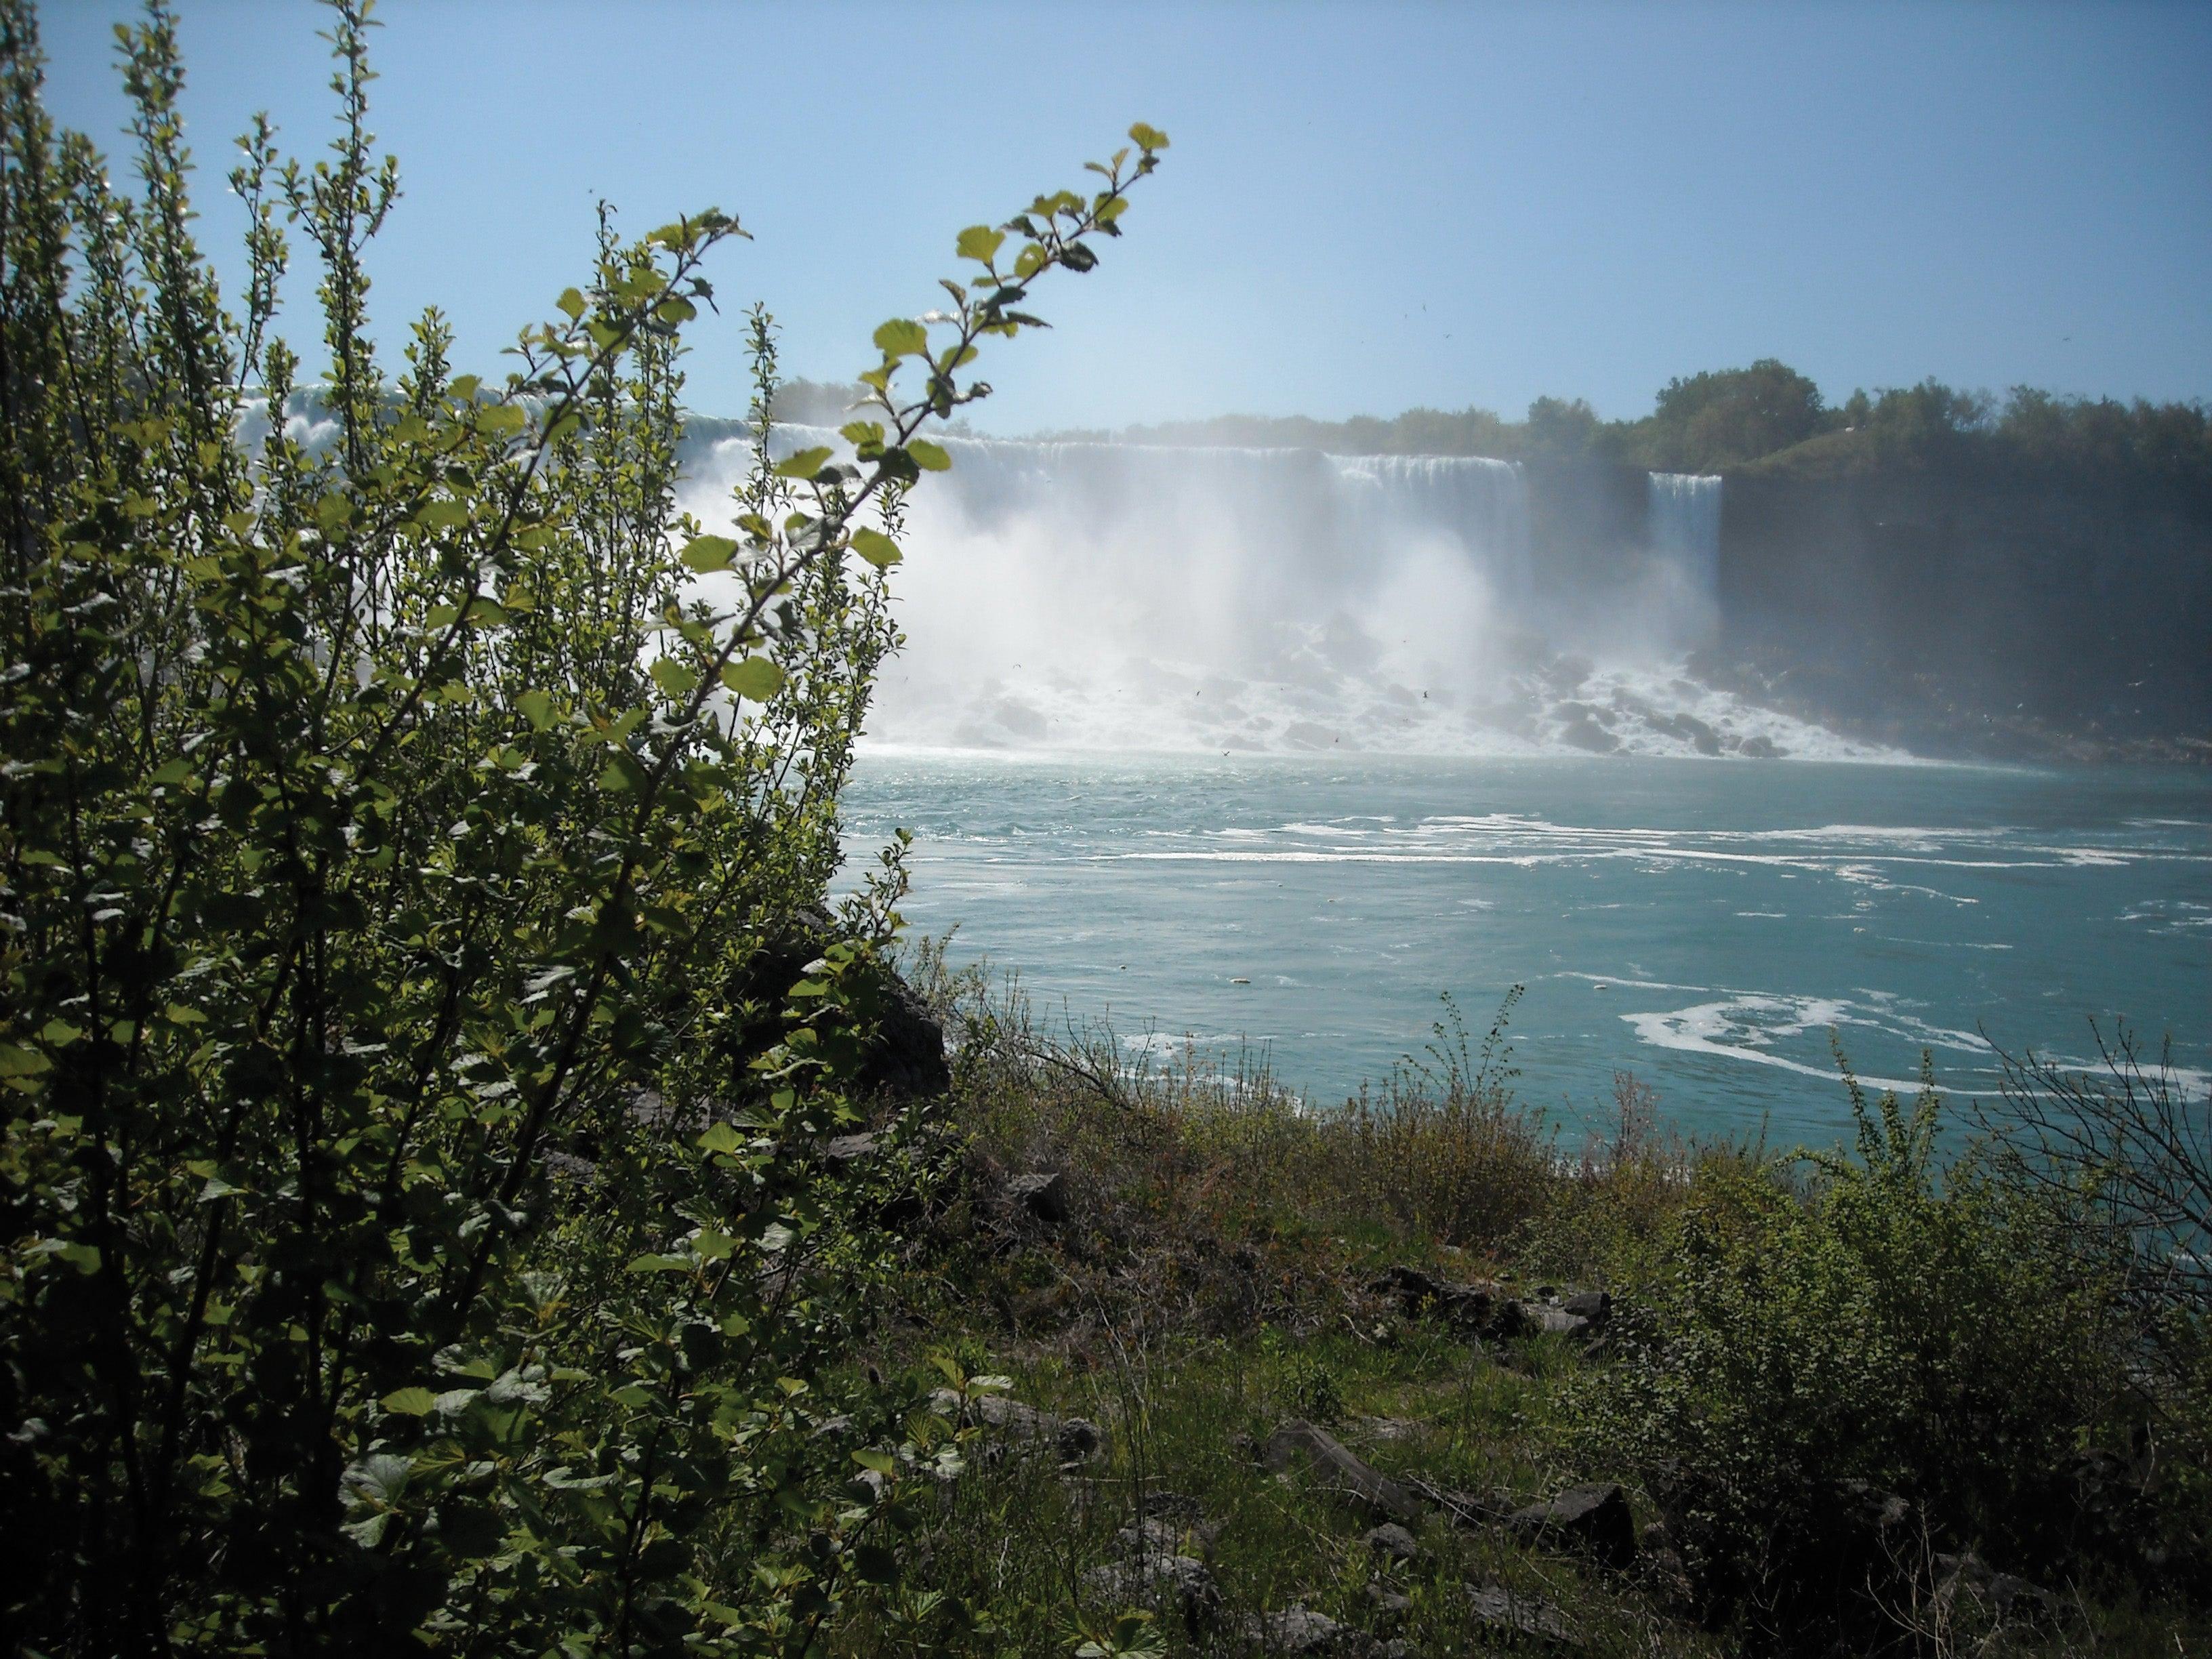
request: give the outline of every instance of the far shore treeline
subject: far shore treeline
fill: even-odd
[[[1362,415],[1334,422],[1303,416],[1226,415],[1206,419],[1039,435],[1158,444],[1304,447],[1340,454],[1471,456],[1522,461],[1592,461],[1661,471],[1836,477],[1900,465],[1971,472],[2015,470],[2118,481],[2179,483],[2212,493],[2212,409],[2203,401],[2159,402],[2070,396],[2020,385],[2001,394],[1950,386],[1931,377],[1909,387],[1858,389],[1832,404],[1814,380],[1774,358],[1674,378],[1658,392],[1652,413],[1634,420],[1604,421],[1582,398],[1538,397],[1518,422],[1474,405],[1451,411],[1419,406],[1388,418]],[[779,414],[793,422],[837,425],[861,391],[799,379],[784,388]]]

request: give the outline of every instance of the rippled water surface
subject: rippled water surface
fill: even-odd
[[[996,758],[875,753],[864,761],[849,800],[856,852],[896,824],[915,831],[908,921],[933,934],[958,925],[954,956],[1017,969],[1038,1002],[1110,1020],[1131,1044],[1189,1033],[1212,1052],[1263,1046],[1278,1073],[1325,1102],[1422,1048],[1449,991],[1478,1036],[1510,986],[1527,987],[1511,1028],[1522,1094],[1579,1114],[1595,1109],[1620,1067],[1654,1083],[1675,1121],[1708,1132],[1770,1126],[1778,1139],[1831,1139],[1848,1119],[1831,1054],[1832,1032],[1867,1079],[1911,1080],[1925,1050],[1947,1087],[1985,1093],[1995,1073],[1984,1039],[2080,1059],[2094,1054],[2088,1019],[2120,1015],[2154,1039],[2168,1033],[2200,1098],[2212,1072],[2212,777],[2196,770],[2040,770],[1644,760]]]

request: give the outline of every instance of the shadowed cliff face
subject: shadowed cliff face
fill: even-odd
[[[2212,753],[2212,497],[2179,483],[2040,475],[2014,469],[1936,470],[1894,465],[1832,477],[1752,469],[1728,479],[1722,539],[1720,638],[1698,660],[1706,674],[1770,702],[1917,750],[2002,757]]]

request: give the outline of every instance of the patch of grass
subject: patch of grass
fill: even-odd
[[[1756,1447],[1831,1446],[1835,1469],[1911,1486],[1916,1514],[1943,1522],[1942,1484],[1908,1457],[1861,1472],[1845,1454],[1869,1401],[1789,1387],[1794,1364],[1872,1343],[1895,1378],[1946,1364],[1977,1371],[1890,1415],[1902,1446],[1966,1448],[2032,1370],[1990,1325],[2063,1260],[2004,1266],[2027,1210],[1946,1191],[1901,1117],[1850,1168],[1776,1157],[1758,1139],[1701,1145],[1665,1131],[1650,1091],[1626,1075],[1616,1083],[1617,1121],[1570,1155],[1553,1125],[1515,1099],[1501,1024],[1475,1051],[1449,1020],[1428,1057],[1339,1109],[1316,1110],[1254,1063],[1120,1043],[1101,1025],[1043,1029],[1022,996],[925,953],[916,975],[946,1017],[957,1049],[952,1120],[965,1144],[965,1182],[936,1216],[905,1322],[879,1362],[907,1364],[954,1342],[967,1369],[1004,1371],[1028,1406],[1101,1424],[1109,1449],[1080,1468],[980,1443],[971,1469],[946,1492],[917,1559],[932,1593],[974,1609],[984,1626],[918,1638],[890,1616],[854,1625],[842,1650],[860,1659],[913,1650],[1066,1654],[1144,1597],[1099,1570],[1166,1548],[1201,1562],[1221,1601],[1218,1619],[1188,1627],[1168,1596],[1143,1636],[1170,1652],[1237,1651],[1240,1620],[1299,1607],[1422,1655],[1482,1650],[1504,1637],[1476,1618],[1469,1586],[1494,1585],[1557,1611],[1595,1655],[1761,1653],[1828,1638],[1772,1618],[1781,1591],[1754,1575],[1749,1600],[1693,1595],[1660,1480],[1669,1457],[1710,1458],[1698,1430],[1708,1398],[1772,1431]],[[2201,1612],[2169,1604],[2203,1547],[2203,1525],[2173,1508],[2204,1482],[2180,1468],[2167,1473],[2160,1562],[2129,1577],[2074,1556],[2033,1563],[2058,1610],[2044,1626],[1977,1626],[1970,1612],[1933,1613],[1942,1553],[1981,1542],[1936,1523],[1856,1606],[1863,1649],[1920,1653],[2188,1651],[2208,1633]],[[1411,1565],[1379,1559],[1362,1540],[1372,1521],[1325,1490],[1264,1471],[1259,1448],[1289,1418],[1322,1423],[1385,1474],[1465,1498],[1474,1523],[1428,1502]],[[1610,1289],[1620,1309],[1596,1352],[1565,1334],[1480,1338],[1377,1291],[1370,1281],[1395,1266],[1544,1306],[1547,1290]],[[1608,1480],[1627,1487],[1637,1522],[1672,1523],[1626,1572],[1519,1538],[1493,1517],[1579,1482]],[[1693,1341],[1692,1373],[1654,1393],[1716,1302],[1691,1294],[1720,1264],[1825,1295],[1723,1298],[1737,1322]],[[1007,1176],[1033,1170],[1066,1176],[1067,1213],[1048,1222],[1004,1201]],[[1878,1243],[1889,1290],[1858,1286],[1836,1227]],[[2066,1329],[2108,1364],[2125,1335],[2103,1305]],[[2094,1438],[2105,1409],[2087,1389],[2048,1396],[2086,1414],[2070,1432]],[[1978,1300],[1912,1291],[1920,1271],[1990,1291]],[[1810,1474],[1771,1463],[1755,1481]],[[1860,1322],[1830,1331],[1829,1304]]]

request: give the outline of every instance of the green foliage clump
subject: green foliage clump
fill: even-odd
[[[1772,358],[1748,365],[1673,379],[1658,393],[1652,413],[1637,419],[1606,421],[1583,399],[1540,396],[1518,422],[1477,407],[1448,411],[1419,407],[1387,419],[1361,416],[1340,422],[1242,416],[1133,428],[1123,435],[1139,441],[1309,447],[1341,454],[1470,455],[1530,462],[1577,462],[1630,468],[1705,472],[1746,469],[1820,477],[1861,472],[1935,472],[1971,481],[2060,478],[2079,487],[2168,492],[2178,488],[2201,503],[2212,490],[2212,410],[2203,403],[2069,398],[2021,386],[1998,398],[1929,379],[1910,386],[1857,390],[1832,404],[1808,376]]]
[[[961,375],[986,337],[1018,334],[1036,277],[1087,270],[1166,139],[1140,126],[1091,192],[1045,196],[1002,226],[963,231],[947,315],[884,324],[849,451],[770,458],[773,346],[759,313],[758,465],[721,536],[676,511],[682,331],[713,298],[704,261],[739,225],[712,210],[625,241],[604,215],[595,270],[522,337],[503,381],[453,373],[443,321],[425,315],[389,379],[370,341],[367,248],[397,198],[397,171],[368,132],[368,0],[333,7],[339,134],[323,160],[285,162],[261,120],[231,181],[251,215],[243,314],[228,310],[194,237],[173,19],[159,2],[119,38],[139,187],[118,191],[91,143],[48,118],[33,11],[0,3],[0,1399],[5,1628],[27,1651],[811,1652],[852,1584],[895,1575],[900,1483],[852,1489],[851,1439],[821,1439],[830,1365],[864,1328],[887,1243],[868,1206],[820,1172],[817,1138],[851,1120],[901,878],[896,849],[833,929],[815,916],[839,854],[836,801],[890,626],[883,605],[905,490],[947,459],[921,434],[988,389]],[[915,1395],[884,1385],[846,1402],[861,1468],[931,1455]],[[276,326],[295,229],[315,259],[326,375],[309,397]],[[762,979],[794,929],[811,940],[804,969]]]
[[[1858,1156],[1814,1156],[1806,1190],[1747,1166],[1708,1165],[1674,1222],[1663,1272],[1621,1318],[1622,1362],[1591,1377],[1582,1391],[1590,1455],[1605,1466],[1640,1474],[1667,1510],[1692,1574],[1709,1599],[1786,1626],[1812,1606],[1826,1613],[1879,1576],[1925,1570],[1928,1552],[1974,1548],[2024,1570],[2051,1567],[2069,1554],[2071,1460],[2095,1436],[2125,1430],[2113,1262],[2084,1258],[2063,1202],[1997,1181],[1972,1151],[1944,1167],[1936,1155],[1939,1105],[1931,1088],[1909,1107],[1890,1092],[1873,1106],[1853,1083]],[[1863,1510],[1893,1495],[1908,1504],[1910,1520],[1882,1548],[1909,1545],[1920,1560],[1869,1560]]]
[[[1705,373],[1673,380],[1659,392],[1654,414],[1640,428],[1638,448],[1662,470],[1706,472],[1751,460],[1802,442],[1824,428],[1826,413],[1818,386],[1776,359],[1759,359],[1747,368]]]

